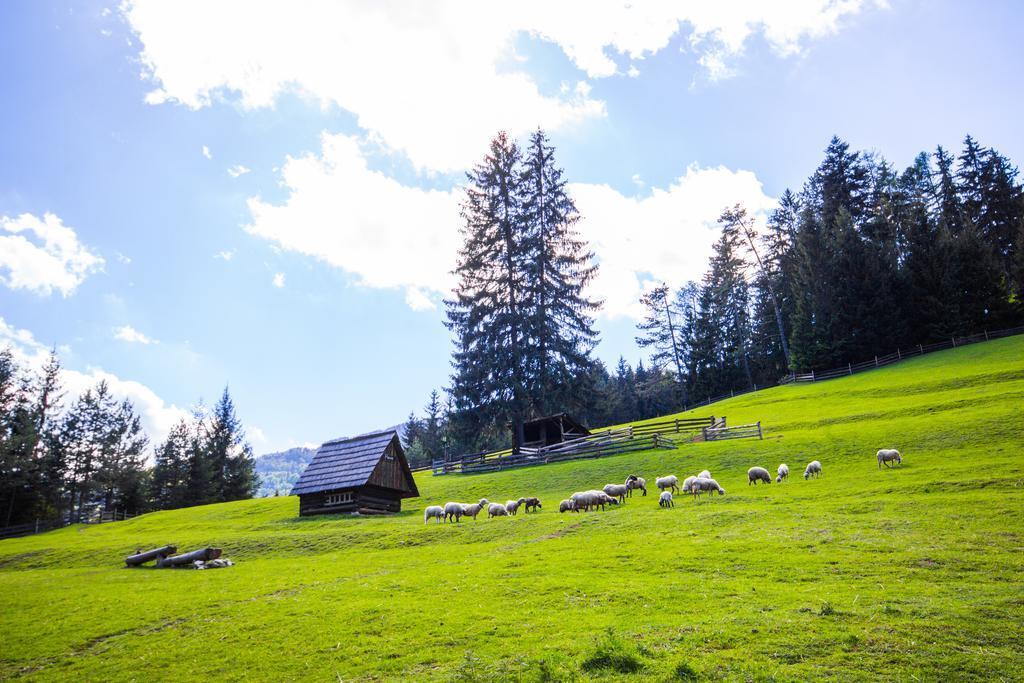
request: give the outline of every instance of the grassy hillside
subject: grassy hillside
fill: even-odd
[[[1018,680],[1024,677],[1024,411],[1024,338],[1012,338],[926,356],[886,369],[816,385],[781,387],[713,406],[733,423],[763,420],[766,440],[684,445],[676,449],[476,476],[419,477],[421,496],[392,518],[327,517],[299,519],[296,498],[263,499],[147,515],[127,522],[69,529],[0,543],[0,678],[55,680],[199,679],[327,680],[685,680],[696,677],[747,680]],[[728,493],[697,505],[680,497],[674,510],[660,510],[654,494],[605,513],[557,514],[557,502],[575,490],[622,481],[628,473],[686,475],[708,467]],[[167,543],[221,546],[237,567],[206,572],[122,569],[122,555]],[[546,505],[539,515],[423,526],[422,508],[449,500],[504,499],[537,494]],[[773,470],[783,460],[794,471],[791,483],[748,488],[744,471],[756,463]],[[903,468],[877,471],[874,452],[890,445],[903,450]],[[821,480],[803,481],[803,466],[814,458],[825,465]]]

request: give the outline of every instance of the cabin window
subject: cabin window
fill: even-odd
[[[352,492],[328,494],[326,498],[326,505],[338,505],[344,503],[350,502],[353,500],[353,496]]]

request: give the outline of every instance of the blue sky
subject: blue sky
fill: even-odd
[[[1024,12],[1020,3],[890,2],[715,3],[697,8],[659,4],[427,3],[410,14],[408,3],[337,4],[173,3],[131,0],[123,4],[8,2],[0,7],[0,330],[0,342],[12,345],[26,362],[37,362],[49,346],[59,347],[73,392],[102,377],[137,403],[154,438],[200,399],[213,402],[227,383],[258,453],[397,423],[447,381],[449,350],[441,303],[458,239],[458,189],[466,167],[484,154],[488,137],[501,128],[521,138],[538,124],[548,130],[584,218],[580,228],[595,248],[603,272],[593,292],[606,300],[598,355],[611,365],[622,354],[635,365],[636,297],[650,283],[700,278],[721,208],[739,200],[763,215],[786,187],[799,188],[834,133],[901,166],[938,143],[956,149],[966,132],[1019,162],[1024,156],[1020,127],[1022,55],[1018,35]]]

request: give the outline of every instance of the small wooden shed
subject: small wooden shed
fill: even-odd
[[[390,430],[346,439],[339,439],[322,444],[290,493],[299,496],[300,515],[330,514],[344,512],[359,512],[365,514],[376,514],[400,511],[402,498],[418,497],[419,493],[396,431]]]
[[[533,419],[523,423],[523,446],[534,448],[548,446],[590,434],[589,430],[566,413],[560,413],[554,415]]]

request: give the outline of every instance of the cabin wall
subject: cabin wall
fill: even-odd
[[[391,491],[374,486],[365,486],[354,489],[344,489],[304,494],[299,495],[299,510],[300,516],[324,514],[354,513],[362,509],[373,512],[399,512],[401,508],[401,497],[399,491]],[[352,500],[339,503],[328,503],[330,495],[352,493]]]
[[[401,464],[400,455],[396,453],[394,441],[388,447],[367,483],[381,488],[410,493],[411,491]]]

